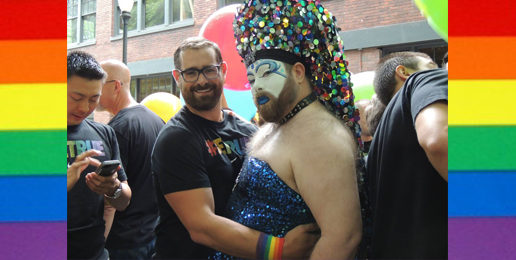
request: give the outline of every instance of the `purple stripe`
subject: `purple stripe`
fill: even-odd
[[[448,259],[462,259],[468,260],[481,259],[513,259],[516,255],[516,217],[511,218],[454,218],[448,219],[448,238],[449,252]]]
[[[267,239],[268,237],[266,234],[262,233],[261,232],[258,240],[257,249],[257,259],[267,259],[265,258],[264,257],[265,251],[267,243]]]
[[[66,222],[53,222],[25,223],[21,222],[19,223],[0,223],[0,258],[13,260],[30,259],[48,260],[61,259],[66,259],[66,233],[67,227]]]

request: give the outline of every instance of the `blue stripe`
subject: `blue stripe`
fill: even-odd
[[[516,172],[450,172],[448,186],[449,186],[448,201],[448,213],[449,217],[501,217],[516,216]]]
[[[67,215],[66,180],[66,176],[51,176],[21,177],[14,176],[12,177],[0,177],[0,222],[40,221],[66,221]]]

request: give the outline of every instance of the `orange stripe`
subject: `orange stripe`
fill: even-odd
[[[516,37],[450,37],[449,42],[449,55],[451,59],[449,74],[449,79],[516,79],[516,71],[514,68],[514,62],[516,59]]]
[[[274,252],[274,259],[278,259],[282,258],[277,254],[279,254],[280,238],[275,237],[277,238],[275,239]]]
[[[66,44],[66,38],[59,40],[24,40],[0,41],[0,55],[1,59],[0,66],[0,84],[25,83],[64,83],[66,80],[66,57],[67,53]]]

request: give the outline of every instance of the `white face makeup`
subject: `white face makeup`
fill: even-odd
[[[268,102],[269,98],[266,96],[255,96],[260,94],[260,92],[265,91],[271,94],[277,99],[279,96],[284,86],[287,77],[285,69],[285,63],[269,59],[263,59],[257,61],[249,66],[247,70],[247,75],[249,82],[252,87],[252,92],[253,96],[257,99],[258,104],[262,105]]]

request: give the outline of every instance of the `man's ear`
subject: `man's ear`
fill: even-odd
[[[172,72],[174,80],[176,81],[176,84],[180,84],[179,83],[180,72],[177,70],[173,70]]]
[[[398,65],[396,68],[396,74],[404,81],[411,75],[409,71],[409,70],[402,65]]]
[[[298,62],[294,64],[292,68],[291,74],[295,81],[297,83],[298,83],[300,86],[303,81],[305,77],[305,68],[303,64],[299,62]]]
[[[228,68],[228,64],[224,61],[219,65],[221,66],[221,70],[223,75],[223,79],[225,79],[227,74]]]
[[[122,90],[120,89],[124,86],[120,85],[122,84],[121,81],[117,80],[116,81],[114,85],[115,85],[114,93],[117,94]]]

